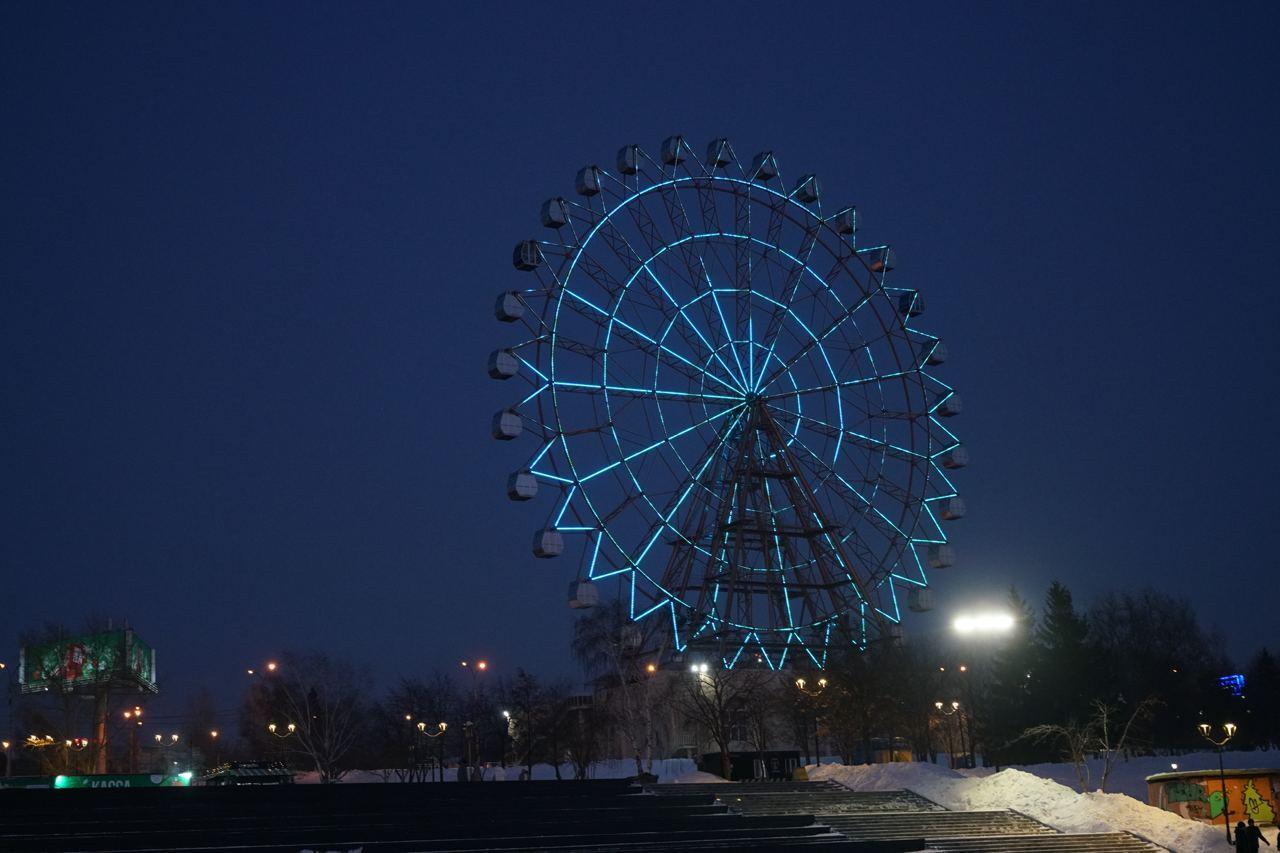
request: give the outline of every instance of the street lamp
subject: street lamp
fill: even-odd
[[[950,717],[960,713],[961,703],[957,700],[953,700],[949,704],[939,700],[934,703],[935,710],[942,717]],[[952,726],[947,725],[947,737],[950,768],[954,770],[957,766],[954,748],[955,743],[952,737]],[[964,750],[963,727],[959,728],[961,736],[961,749]]]
[[[797,677],[794,683],[798,691],[808,697],[815,699],[823,693],[829,683],[825,677],[820,677],[817,682],[817,690],[807,689],[807,681],[802,677]],[[811,714],[811,723],[813,728],[814,740],[815,764],[821,765],[819,730],[819,724],[817,712],[817,702],[810,704]]]
[[[1229,804],[1225,779],[1223,756],[1225,745],[1233,738],[1237,731],[1237,727],[1234,723],[1228,722],[1221,726],[1224,736],[1219,740],[1212,736],[1212,726],[1207,723],[1201,723],[1198,727],[1200,734],[1208,741],[1215,746],[1219,758],[1220,780],[1223,803],[1223,813],[1224,823],[1228,844],[1232,843],[1231,837],[1230,814]]]
[[[501,712],[505,722],[504,733],[501,745],[501,754],[500,763],[503,768],[506,768],[507,740],[514,741],[513,733],[514,721],[509,710],[504,710]]]
[[[446,722],[442,721],[436,724],[437,731],[433,733],[428,731],[427,723],[419,721],[416,726],[420,734],[433,739],[441,738],[445,733],[448,727]],[[438,754],[437,765],[439,781],[444,782],[443,766],[444,756],[443,748],[444,746],[443,740],[438,740]]]
[[[135,724],[130,729],[130,773],[137,773],[139,752],[138,741],[138,728],[142,726],[143,709],[136,705],[131,709],[123,712],[124,719]]]
[[[268,732],[280,740],[281,760],[281,764],[287,767],[286,752],[284,740],[295,734],[297,726],[293,723],[288,723],[284,733],[280,733],[276,723],[272,722],[267,725]]]

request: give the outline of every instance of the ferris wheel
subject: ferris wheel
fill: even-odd
[[[489,376],[528,384],[492,421],[493,438],[533,444],[506,484],[509,499],[547,501],[548,518],[532,539],[535,556],[576,560],[570,607],[597,605],[602,581],[612,581],[648,647],[674,658],[693,650],[724,665],[824,666],[830,647],[899,639],[903,598],[911,611],[931,608],[926,570],[947,568],[956,558],[943,527],[966,513],[948,474],[968,463],[968,453],[944,422],[961,411],[961,398],[932,372],[948,355],[943,342],[915,327],[925,305],[915,288],[896,284],[895,254],[888,245],[856,246],[857,212],[851,207],[826,208],[814,174],[786,182],[771,151],[740,159],[727,139],[715,139],[699,157],[682,136],[665,139],[655,157],[635,144],[619,149],[612,169],[590,164],[577,172],[573,196],[549,198],[541,207],[542,236],[517,243],[512,262],[528,281],[498,295],[495,317],[523,330],[519,340],[491,353]]]

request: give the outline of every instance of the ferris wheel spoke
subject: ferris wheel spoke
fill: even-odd
[[[781,419],[794,418],[807,424],[807,428],[827,437],[849,442],[868,449],[879,451],[903,460],[915,463],[928,463],[930,456],[894,445],[890,442],[831,424],[809,415],[789,410],[771,404],[768,406],[783,415]]]
[[[697,291],[699,279],[705,281],[709,290],[713,289],[703,256],[693,249],[693,239],[698,233],[689,226],[687,212],[677,218],[668,196],[674,193],[681,212],[684,204],[679,199],[677,189],[665,188],[660,194],[674,228],[678,218],[684,222],[685,227],[675,229],[684,233],[671,243],[663,241],[655,220],[644,205],[638,205],[630,211],[641,239],[645,242],[648,258],[641,259],[629,241],[625,241],[629,252],[638,259],[644,271],[657,286],[665,298],[676,308],[724,370],[729,377],[735,374],[695,323],[688,318],[679,302],[673,297],[661,278],[653,270],[652,266],[655,259],[666,255],[673,243],[684,262],[684,274],[671,265],[672,273],[692,291]],[[746,389],[746,379],[739,363],[737,377]],[[733,336],[725,325],[726,341],[732,350]]]
[[[655,509],[656,518],[642,539],[644,543],[636,557],[627,559],[637,571],[642,571],[642,563],[664,530],[670,528],[682,539],[685,535],[672,527],[671,522],[694,489],[734,432],[746,411],[744,407],[739,407],[736,417],[721,433],[717,440],[709,443],[701,461],[698,471],[683,490],[673,493],[672,498],[662,510]]]
[[[627,464],[695,430],[741,410],[746,403],[738,403],[737,405],[719,412],[631,453],[580,478],[579,481],[584,483],[597,477],[622,465]]]
[[[829,337],[845,322],[854,316],[856,312],[868,304],[879,290],[877,290],[862,297],[836,316],[820,333],[809,333],[813,336],[796,353],[786,360],[771,374],[756,386],[762,394],[772,383],[791,369],[816,346],[818,346]]]
[[[684,322],[684,326],[677,328],[681,338],[694,349],[698,349],[688,335],[688,331],[692,331],[706,349],[707,354],[716,360],[728,376],[734,376],[732,371],[700,329],[688,316],[683,306],[678,302],[653,268],[654,258],[660,256],[661,248],[650,246],[650,256],[643,258],[610,215],[606,215],[604,225],[600,233],[606,236],[606,243],[620,263],[628,270],[628,281],[624,284],[611,277],[598,262],[588,263],[584,255],[584,268],[592,277],[601,279],[606,290],[620,294],[630,292],[630,286],[641,272],[645,274]],[[662,311],[660,300],[653,299],[653,307]]]
[[[646,264],[645,271],[676,310],[678,315],[695,334],[706,348],[709,356],[721,366],[727,375],[731,377],[735,376],[734,372],[707,338],[698,326],[687,314],[686,308],[678,303],[659,279]],[[739,371],[737,378],[742,383],[740,387],[747,387],[745,379]]]
[[[908,536],[842,475],[803,442],[798,441],[794,443],[804,451],[812,466],[817,466],[818,471],[828,473],[842,488],[845,494],[853,496],[857,502],[858,515],[867,519],[879,528],[881,533],[891,539],[911,540]],[[836,489],[837,494],[842,490]]]
[[[618,328],[618,334],[634,345],[646,351],[655,358],[659,358],[663,351],[685,367],[672,367],[695,382],[704,377],[711,379],[732,392],[739,390],[735,385],[702,367],[683,355],[632,325],[622,320],[569,288],[564,288],[564,294],[571,297],[575,303],[594,311],[594,316],[585,312],[576,312],[581,316],[604,327],[614,326]]]
[[[796,295],[800,288],[805,272],[809,271],[809,263],[822,223],[820,219],[810,219],[806,229],[801,251],[792,262],[792,268],[789,272],[782,289],[786,294],[784,303],[774,307],[764,339],[770,342],[767,352],[762,363],[762,367],[767,367],[773,356],[776,346],[779,328],[786,315],[791,311]]]
[[[855,379],[847,380],[817,386],[789,389],[760,397],[769,401],[816,393],[820,393],[852,387],[862,386],[913,375],[919,371],[915,368],[870,376],[862,376]]]
[[[575,382],[557,380],[549,384],[554,388],[570,392],[585,393],[604,392],[608,394],[644,399],[659,398],[694,402],[711,401],[718,403],[740,403],[744,400],[741,395],[722,395],[698,392],[627,386],[597,383]]]

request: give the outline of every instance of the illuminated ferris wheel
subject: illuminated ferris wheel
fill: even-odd
[[[541,207],[542,237],[518,242],[512,260],[528,282],[498,296],[496,318],[525,330],[520,340],[490,355],[489,376],[528,385],[491,423],[495,439],[530,441],[531,449],[507,482],[511,500],[547,500],[547,523],[533,535],[537,557],[577,557],[569,605],[588,608],[599,601],[601,582],[612,578],[647,647],[674,657],[695,650],[724,664],[823,666],[834,644],[860,645],[899,636],[903,597],[913,611],[930,608],[927,572],[955,561],[943,527],[966,513],[948,474],[968,463],[968,453],[943,422],[961,411],[960,397],[931,370],[947,358],[942,341],[914,327],[924,303],[916,289],[897,285],[894,252],[886,245],[857,248],[855,208],[824,209],[818,179],[811,174],[786,182],[771,151],[741,161],[727,139],[715,139],[699,157],[682,136],[672,136],[654,157],[634,144],[619,150],[613,170],[591,164],[577,172],[574,196],[548,199]]]

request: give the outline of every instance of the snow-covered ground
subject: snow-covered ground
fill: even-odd
[[[1122,793],[1080,793],[1057,780],[1075,781],[1074,771],[1070,765],[1039,765],[1022,769],[957,771],[925,763],[897,763],[846,767],[835,765],[809,766],[809,779],[837,781],[854,790],[889,790],[907,788],[950,809],[1013,809],[1065,832],[1096,832],[1129,831],[1154,841],[1178,853],[1224,853],[1233,849],[1227,844],[1222,828],[1193,822],[1145,804],[1145,782],[1141,786],[1141,800]],[[1168,770],[1172,759],[1139,759],[1117,768],[1115,780],[1124,782],[1125,790],[1135,790],[1134,778]],[[1189,755],[1176,758],[1180,770],[1216,766],[1216,755],[1210,755],[1212,766],[1203,756]],[[1267,766],[1266,753],[1256,753],[1232,763],[1238,767]],[[1275,844],[1275,829],[1266,829],[1267,838]]]

